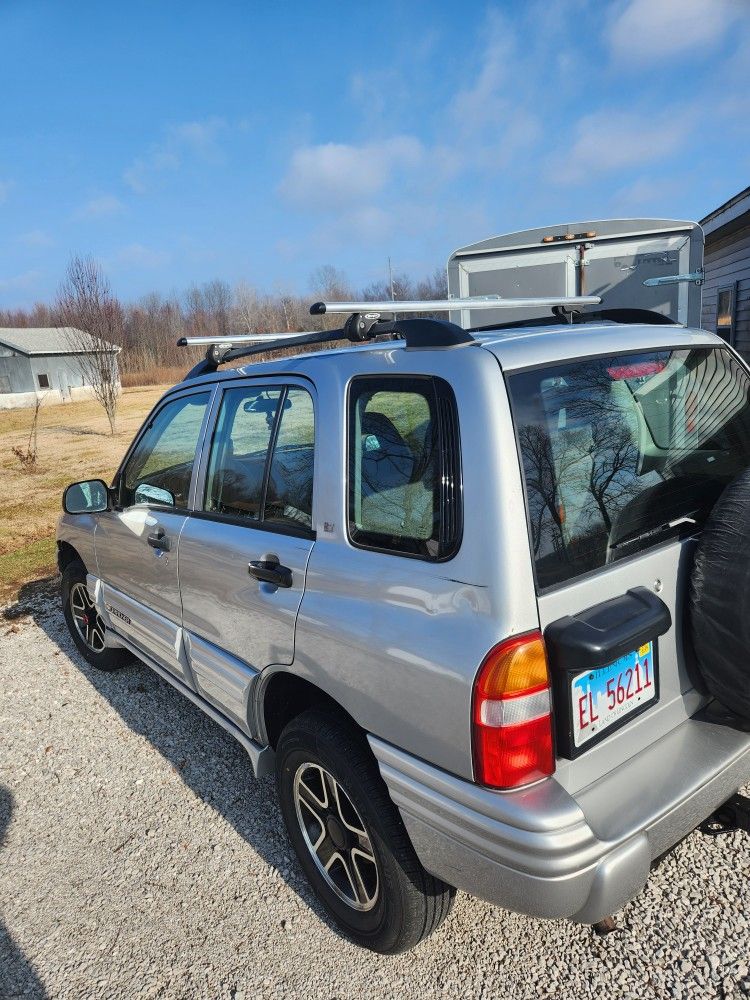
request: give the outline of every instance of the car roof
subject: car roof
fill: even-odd
[[[715,347],[726,344],[721,338],[704,330],[688,328],[678,324],[621,324],[609,321],[588,324],[565,324],[478,332],[473,335],[484,348],[496,356],[503,369],[507,371],[574,359],[611,354],[621,354],[672,348],[704,346]]]
[[[725,342],[716,335],[703,330],[686,328],[680,325],[623,324],[606,321],[592,324],[561,324],[472,331],[476,344],[493,354],[506,371],[574,359],[615,353],[620,354],[677,347],[722,346]],[[360,354],[407,349],[402,341],[375,341],[357,345],[336,347],[284,356],[215,371],[189,380],[174,387],[195,386],[241,376],[264,374],[269,376],[305,372],[308,361],[327,357],[336,358]],[[467,345],[456,348],[422,348],[420,354],[427,351],[464,350]]]

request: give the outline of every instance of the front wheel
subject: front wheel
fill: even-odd
[[[68,629],[77,648],[88,662],[99,670],[112,671],[131,662],[132,656],[126,649],[108,647],[105,642],[106,627],[89,593],[86,581],[86,569],[83,563],[77,560],[66,566],[62,576],[62,601],[64,615]]]
[[[277,785],[287,832],[314,892],[341,931],[360,945],[381,953],[397,953],[411,948],[437,928],[449,913],[455,890],[426,872],[417,858],[399,814],[389,796],[372,755],[360,734],[333,714],[312,709],[291,720],[282,733],[276,748]]]

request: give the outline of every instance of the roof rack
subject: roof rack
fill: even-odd
[[[465,309],[542,308],[560,307],[577,310],[584,306],[601,304],[601,296],[560,296],[507,298],[499,295],[488,295],[460,298],[431,300],[381,301],[367,301],[315,302],[310,309],[311,316],[329,313],[347,314],[366,313],[399,313],[444,312]]]
[[[349,314],[343,326],[337,330],[231,335],[220,338],[208,336],[182,337],[177,342],[178,346],[207,346],[206,357],[191,369],[186,376],[186,381],[215,371],[219,365],[240,358],[288,347],[345,340],[355,343],[369,341],[380,335],[391,334],[405,340],[407,349],[455,347],[473,343],[474,339],[469,332],[451,322],[430,318],[396,319],[394,313],[425,313],[469,309],[535,308],[551,307],[556,315],[571,319],[583,306],[601,303],[599,296],[564,296],[529,298],[507,298],[492,295],[477,297],[440,300],[317,302],[310,307],[311,315],[336,314]]]
[[[664,325],[676,325],[676,321],[670,317],[657,311],[639,308],[612,308],[582,313],[574,313],[565,319],[566,322],[578,325],[585,323],[608,321],[621,324]],[[477,333],[487,331],[531,327],[541,327],[560,323],[560,315],[554,311],[552,316],[479,326],[472,327],[466,332]]]

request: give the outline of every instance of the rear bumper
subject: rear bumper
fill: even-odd
[[[399,809],[420,860],[428,870],[459,889],[514,911],[545,918],[567,918],[586,923],[596,922],[620,908],[644,887],[652,862],[691,831],[750,779],[750,732],[738,730],[722,711],[711,705],[635,757],[573,796],[551,779],[524,790],[503,793],[491,791],[445,773],[371,736],[370,742],[391,795]]]

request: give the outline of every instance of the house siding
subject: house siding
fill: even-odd
[[[745,225],[728,235],[715,239],[707,235],[704,258],[705,278],[703,289],[702,324],[705,329],[715,332],[718,289],[736,283],[734,337],[733,344],[746,359],[750,361],[750,213]]]
[[[60,390],[64,398],[69,388],[80,387],[84,385],[84,377],[79,364],[74,355],[63,356],[35,355],[30,359],[34,385],[33,388],[39,389],[38,376],[41,373],[48,375],[50,389]]]
[[[12,352],[4,349],[0,355],[0,392],[5,392],[7,384],[7,393],[20,393],[32,391],[35,387],[29,357]]]

